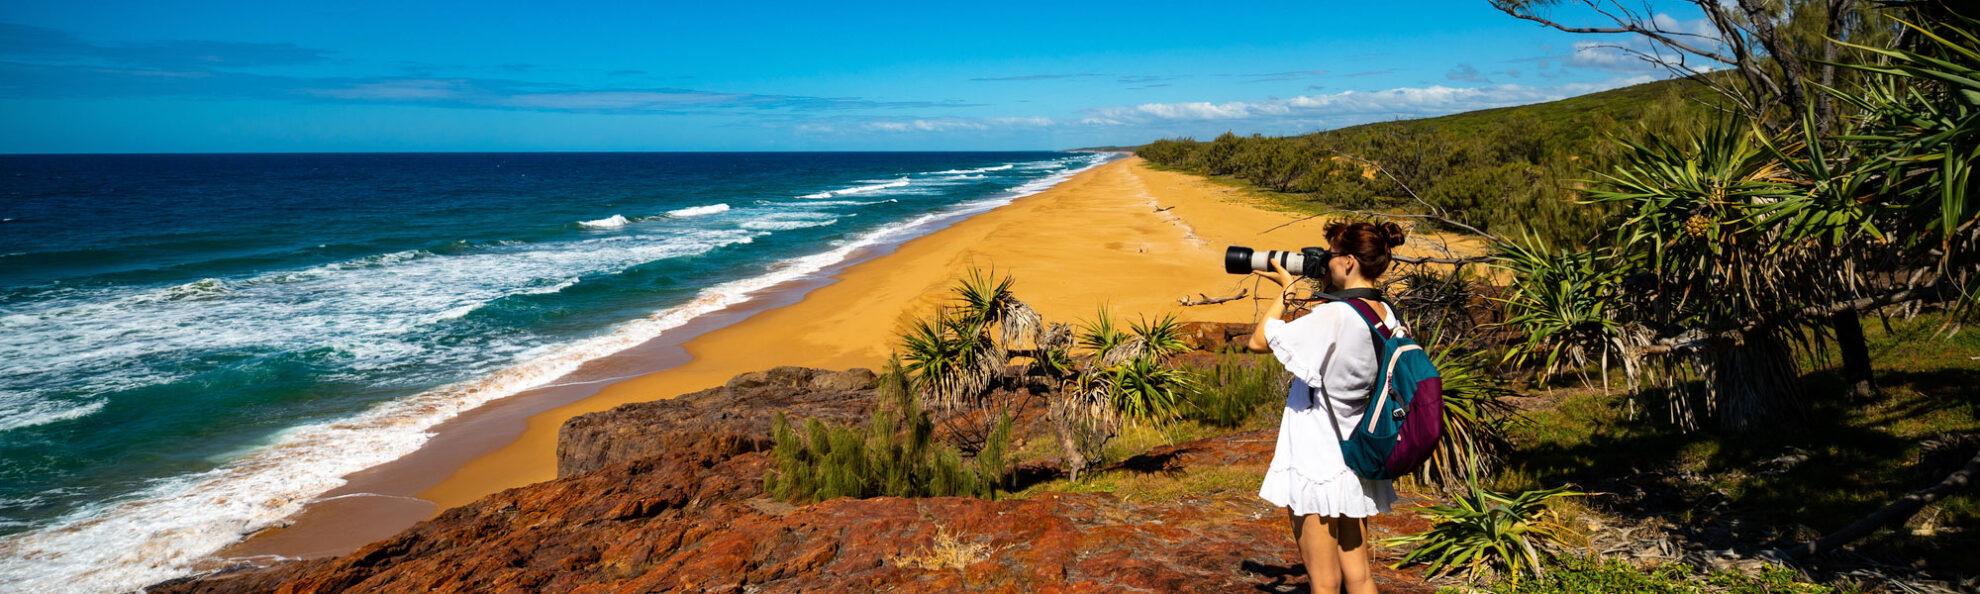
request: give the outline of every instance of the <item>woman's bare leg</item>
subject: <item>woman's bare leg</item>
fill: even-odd
[[[1332,517],[1328,523],[1334,540],[1338,543],[1339,574],[1349,594],[1376,594],[1378,591],[1371,575],[1371,548],[1366,541],[1365,518]]]
[[[1341,585],[1340,548],[1329,526],[1332,519],[1314,515],[1301,516],[1295,515],[1288,508],[1288,516],[1301,558],[1309,574],[1310,591],[1315,594],[1339,594]]]

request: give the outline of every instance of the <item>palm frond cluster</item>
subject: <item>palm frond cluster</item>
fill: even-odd
[[[1418,545],[1397,564],[1425,563],[1433,576],[1457,573],[1475,580],[1493,574],[1508,576],[1516,580],[1525,575],[1541,576],[1543,556],[1554,554],[1579,539],[1574,531],[1559,521],[1557,511],[1549,506],[1550,499],[1586,495],[1563,487],[1511,494],[1499,493],[1473,484],[1467,492],[1454,498],[1452,504],[1425,508],[1418,514],[1434,523],[1428,532],[1385,539],[1384,545]]]

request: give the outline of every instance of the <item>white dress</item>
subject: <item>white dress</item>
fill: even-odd
[[[1339,443],[1361,419],[1378,372],[1377,354],[1372,332],[1350,304],[1337,302],[1317,306],[1311,313],[1292,322],[1266,320],[1263,332],[1275,356],[1295,376],[1284,408],[1274,456],[1260,489],[1260,496],[1275,505],[1290,508],[1296,514],[1363,518],[1390,511],[1396,496],[1390,480],[1363,480],[1345,464]],[[1393,334],[1406,331],[1391,313],[1383,323]],[[1320,387],[1311,397],[1307,386]]]

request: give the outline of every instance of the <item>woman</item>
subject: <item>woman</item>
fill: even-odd
[[[1369,328],[1350,303],[1326,303],[1293,322],[1282,321],[1286,301],[1291,300],[1294,277],[1274,260],[1271,273],[1254,272],[1279,285],[1282,297],[1267,308],[1249,341],[1251,351],[1273,353],[1295,377],[1282,416],[1276,449],[1259,495],[1288,511],[1292,532],[1309,575],[1313,593],[1337,594],[1344,584],[1350,594],[1370,594],[1377,591],[1370,572],[1370,548],[1366,541],[1365,518],[1388,511],[1396,496],[1389,481],[1360,479],[1344,462],[1339,443],[1361,419],[1378,372],[1378,352]],[[1391,248],[1402,244],[1405,232],[1394,223],[1334,223],[1323,230],[1329,247],[1329,286],[1334,290],[1374,288],[1391,261]],[[1381,301],[1365,300],[1393,333],[1404,329]]]

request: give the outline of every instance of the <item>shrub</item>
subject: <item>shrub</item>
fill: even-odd
[[[882,377],[880,402],[865,427],[831,427],[815,418],[807,421],[802,432],[792,427],[787,417],[779,412],[773,423],[773,468],[765,473],[765,490],[775,498],[792,502],[810,502],[842,497],[896,496],[901,497],[965,496],[992,497],[997,487],[1008,485],[1010,465],[1006,458],[1012,435],[1012,419],[1001,416],[981,452],[966,464],[959,450],[934,438],[934,425],[928,413],[920,408],[896,359]]]
[[[1279,364],[1263,357],[1238,354],[1221,355],[1209,369],[1191,369],[1192,373],[1202,379],[1187,396],[1185,411],[1186,417],[1221,427],[1237,427],[1264,411],[1276,411],[1283,400],[1290,375]]]
[[[1542,575],[1544,556],[1577,536],[1557,521],[1556,514],[1547,506],[1550,499],[1584,495],[1562,487],[1524,492],[1511,496],[1479,487],[1474,480],[1468,493],[1453,498],[1453,505],[1428,507],[1419,515],[1434,522],[1430,531],[1384,540],[1385,545],[1417,544],[1396,566],[1424,562],[1433,576],[1457,573],[1476,580],[1490,570],[1518,580],[1523,574]]]

